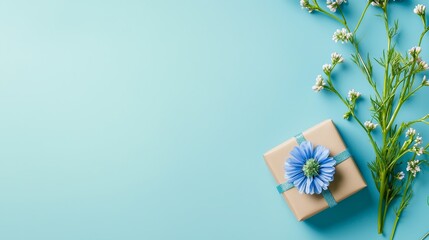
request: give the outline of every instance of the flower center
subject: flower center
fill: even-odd
[[[316,176],[319,174],[319,170],[320,166],[317,160],[316,160],[312,158],[310,160],[309,158],[305,164],[302,169],[304,173],[305,176],[310,177]]]

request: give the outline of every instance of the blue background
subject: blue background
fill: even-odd
[[[310,15],[299,7],[299,1],[282,0],[266,1],[247,0],[221,1],[190,0],[178,1],[114,1],[62,0],[24,1],[0,1],[0,238],[9,240],[92,239],[385,239],[376,233],[377,193],[366,165],[374,156],[367,139],[355,122],[341,119],[346,108],[330,94],[312,92],[311,87],[323,64],[329,61],[331,52],[336,51],[347,56],[346,62],[336,73],[336,82],[344,95],[352,87],[365,94],[359,111],[364,120],[370,91],[363,77],[349,59],[350,45],[334,44],[331,38],[338,24],[318,14]],[[297,133],[328,118],[334,120],[369,185],[366,189],[305,222],[297,222],[284,201],[276,192],[275,183],[262,158],[263,153]],[[429,191],[429,173],[421,173],[414,186],[415,194],[410,207],[405,210],[398,227],[397,239],[417,239],[429,230],[427,198]],[[392,5],[393,17],[401,19],[398,46],[403,52],[415,45],[421,30],[420,19],[411,12],[417,0]],[[358,34],[365,51],[379,57],[386,43],[380,18],[373,16],[379,12],[372,7]],[[409,119],[426,115],[429,89],[425,89],[405,107],[400,119]],[[345,10],[353,26],[366,1],[352,1]],[[429,142],[429,127],[415,126]],[[390,211],[385,229],[389,234],[394,216]],[[429,61],[427,38],[423,45],[423,56]]]

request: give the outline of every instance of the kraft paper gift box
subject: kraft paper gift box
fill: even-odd
[[[332,120],[327,120],[319,124],[286,141],[264,154],[264,158],[277,184],[278,192],[282,194],[285,200],[296,217],[300,221],[304,220],[330,207],[359,191],[367,186],[363,178],[352,157],[348,153],[347,149]],[[329,184],[328,191],[324,191],[320,194],[314,194],[312,195],[298,192],[297,188],[290,186],[288,190],[282,189],[282,184],[286,185],[285,172],[285,161],[289,158],[290,153],[300,140],[303,141],[310,141],[314,146],[321,145],[329,149],[331,155],[337,162],[342,161],[335,166],[334,180]],[[335,157],[341,155],[343,159],[338,161]],[[325,192],[331,193],[326,195]]]

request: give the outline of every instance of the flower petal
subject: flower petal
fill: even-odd
[[[314,158],[320,162],[321,162],[329,157],[329,149],[328,149],[323,146],[319,145],[315,147],[314,154]]]
[[[313,177],[307,177],[305,192],[307,194],[314,194],[314,186],[312,185],[313,181]]]
[[[324,181],[318,176],[316,176],[315,179],[316,185],[318,185],[322,188],[321,189],[326,190],[328,186],[329,182],[328,181]],[[320,192],[317,193],[321,193],[321,191],[320,189]]]
[[[306,185],[306,177],[302,177],[304,178],[301,178],[295,181],[294,182],[295,187],[297,188],[300,193],[304,193],[304,192]]]
[[[305,163],[305,159],[306,161],[304,154],[302,154],[302,153],[298,147],[294,147],[292,151],[290,153],[291,156],[296,160],[300,162]]]
[[[335,171],[335,167],[328,167],[322,166],[324,167],[320,167],[319,172],[319,174],[332,175],[334,175]]]
[[[315,187],[315,192],[316,194],[320,194],[322,191],[322,187],[324,186],[323,182],[316,177],[314,177],[313,183]]]
[[[310,141],[306,141],[302,143],[301,144],[300,146],[303,150],[305,154],[306,155],[304,155],[306,159],[307,160],[311,158],[313,158],[313,146],[311,142]]]
[[[322,160],[319,160],[319,163],[323,166],[334,166],[336,163],[335,159],[333,157],[329,157]]]
[[[306,176],[302,173],[304,172],[299,172],[295,174],[292,174],[286,177],[288,182],[292,183],[300,179],[305,177]]]
[[[301,169],[304,164],[304,162],[302,162],[294,158],[290,158],[286,160],[285,165],[292,166],[301,167]]]

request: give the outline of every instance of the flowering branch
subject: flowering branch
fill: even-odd
[[[422,81],[416,86],[416,75],[429,69],[429,65],[420,58],[422,41],[429,29],[426,21],[425,6],[418,3],[413,12],[421,18],[423,29],[419,37],[417,45],[409,50],[407,54],[401,54],[392,43],[398,32],[399,26],[398,20],[390,26],[389,22],[388,0],[369,0],[362,12],[353,32],[342,9],[345,0],[328,0],[326,4],[331,13],[321,8],[317,0],[300,0],[301,6],[310,12],[317,11],[329,17],[339,23],[343,28],[335,31],[332,38],[335,42],[350,43],[353,47],[355,52],[352,56],[352,60],[363,73],[367,81],[373,90],[373,96],[370,95],[372,119],[364,122],[356,115],[357,102],[361,94],[353,89],[348,92],[347,98],[342,95],[336,88],[331,75],[336,66],[345,60],[338,52],[331,55],[331,63],[323,65],[322,69],[326,76],[326,81],[321,75],[317,76],[313,90],[317,92],[325,89],[335,94],[347,108],[347,112],[342,116],[346,119],[353,118],[366,133],[375,153],[375,160],[368,165],[370,169],[376,187],[380,194],[378,210],[378,232],[382,233],[387,212],[393,200],[402,194],[402,199],[396,214],[396,218],[391,237],[393,238],[401,214],[408,204],[412,196],[411,187],[415,177],[415,171],[412,177],[408,176],[406,184],[397,183],[405,176],[403,172],[396,173],[396,169],[400,167],[400,159],[410,154],[414,154],[408,164],[419,163],[415,158],[423,154],[427,154],[429,145],[421,148],[422,138],[411,126],[417,123],[423,123],[429,125],[429,114],[419,119],[397,124],[396,119],[404,104],[421,89],[429,85],[429,81],[424,76]],[[382,89],[378,89],[377,85],[372,76],[372,64],[368,55],[365,61],[361,54],[356,34],[371,4],[382,11],[382,17],[387,38],[387,47],[380,59],[376,59],[377,63],[384,69]],[[379,127],[381,131],[381,141],[377,141],[371,133]],[[402,143],[401,135],[405,132],[406,140]]]

